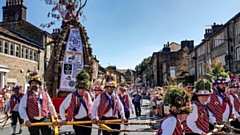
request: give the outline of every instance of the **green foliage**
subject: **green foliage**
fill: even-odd
[[[136,70],[137,75],[141,75],[143,72],[148,66],[150,62],[151,58],[151,56],[150,56],[147,58],[143,59],[143,61],[135,67],[135,72]]]
[[[225,70],[222,65],[221,61],[217,61],[219,62],[211,65],[211,70],[207,73],[206,73],[205,77],[210,80],[213,79],[215,80],[216,79],[220,77],[228,77],[229,73],[227,72],[225,72]]]
[[[90,85],[90,76],[87,72],[86,69],[84,69],[76,75],[76,82],[83,82],[87,84],[89,87]]]
[[[209,92],[212,88],[212,83],[208,80],[204,79],[200,79],[202,80],[197,81],[195,85],[196,90],[209,90]]]
[[[164,100],[172,106],[177,106],[175,107],[180,108],[187,105],[185,104],[189,102],[190,102],[190,97],[191,97],[189,93],[183,88],[177,87],[179,86],[171,85],[170,86],[164,98]]]

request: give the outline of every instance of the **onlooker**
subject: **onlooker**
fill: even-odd
[[[143,100],[141,93],[140,95],[140,91],[138,89],[137,92],[134,97],[134,105],[137,118],[138,118],[141,116],[141,112],[142,98]]]

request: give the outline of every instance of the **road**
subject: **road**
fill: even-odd
[[[151,121],[156,118],[151,117],[150,105],[149,100],[144,99],[143,102],[142,111],[142,115],[140,119],[138,121],[136,118],[135,114],[131,114],[130,120],[128,121],[133,122],[147,122]],[[62,126],[60,129],[59,133],[61,133],[58,135],[74,135],[73,131],[72,126]],[[150,128],[149,126],[143,125],[130,125],[129,129],[134,130],[149,130]],[[7,126],[1,131],[0,132],[1,135],[11,135],[12,131],[11,127],[9,126]],[[154,132],[130,132],[132,133],[128,133],[128,135],[154,135]],[[25,127],[23,127],[23,130],[22,135],[29,135],[28,129]],[[97,129],[93,129],[92,131],[92,135],[97,135]],[[120,128],[123,129],[123,128],[124,127]],[[123,133],[120,134],[123,135]],[[96,127],[98,126],[93,126]],[[17,130],[18,132],[18,129]]]

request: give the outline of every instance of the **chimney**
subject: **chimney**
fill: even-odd
[[[217,24],[214,22],[212,26],[212,29],[213,33],[217,31],[223,27],[223,24]]]
[[[186,41],[181,41],[181,48],[184,48],[186,46],[191,50],[195,49],[194,48],[194,40],[184,40]]]

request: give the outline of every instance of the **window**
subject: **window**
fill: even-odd
[[[38,52],[34,51],[34,61],[37,61],[37,53]]]
[[[207,52],[210,53],[211,53],[210,43],[208,41],[207,46]]]
[[[14,56],[14,45],[15,44],[11,43],[10,48],[10,55]]]
[[[203,55],[205,51],[203,50],[205,50],[205,46],[201,46],[199,47],[197,53],[198,51],[198,56],[199,56]]]
[[[176,75],[176,68],[174,67],[170,67],[170,77],[175,77]]]
[[[236,60],[239,61],[240,61],[240,48],[237,48],[236,51],[237,52],[236,56]]]
[[[20,57],[20,46],[19,45],[15,45],[16,51],[16,57]]]
[[[33,57],[32,50],[30,50],[30,54],[29,57],[30,55],[29,59],[32,60]]]
[[[214,43],[214,47],[216,47],[222,44],[223,42],[224,44],[224,32],[222,32],[222,33],[218,35],[218,36],[213,39]]]
[[[194,67],[190,69],[190,71],[189,75],[195,75],[195,68]]]
[[[9,54],[9,49],[8,42],[5,41],[5,49],[4,53],[7,54]]]
[[[24,58],[24,47],[22,47],[22,58]]]
[[[235,25],[235,34],[238,35],[240,34],[240,21],[238,21]]]
[[[224,66],[226,65],[225,56],[226,55],[221,55],[223,56],[219,56],[221,57],[219,58],[222,63],[223,67]]]
[[[29,49],[27,48],[25,48],[25,58],[28,59],[29,57],[28,58],[28,53]]]
[[[0,53],[4,52],[3,51],[3,47],[2,40],[0,40]]]

